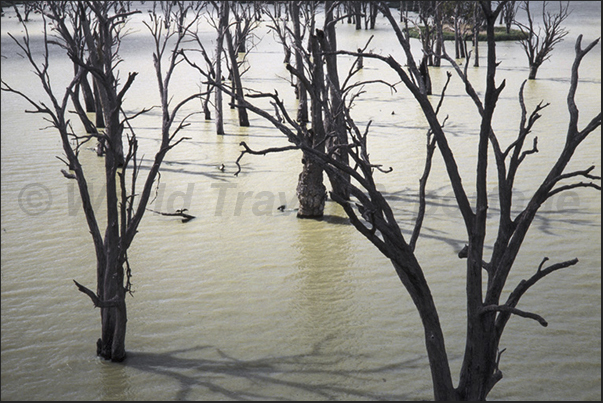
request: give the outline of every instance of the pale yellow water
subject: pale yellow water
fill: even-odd
[[[2,93],[1,383],[3,400],[327,400],[409,400],[433,398],[419,317],[389,262],[349,224],[341,208],[329,201],[323,221],[298,220],[293,209],[300,156],[294,153],[243,158],[243,173],[234,178],[240,140],[255,148],[285,145],[287,141],[265,121],[252,115],[250,128],[237,128],[236,113],[226,108],[226,136],[215,136],[214,124],[195,114],[183,134],[192,138],[168,153],[153,209],[167,211],[185,207],[198,218],[183,225],[177,218],[147,214],[129,254],[133,269],[134,296],[128,300],[129,317],[126,347],[130,358],[123,364],[106,363],[95,356],[95,342],[100,332],[99,314],[71,280],[95,287],[94,251],[74,184],[61,175],[61,145],[57,134],[38,115],[22,113],[29,106],[19,98]],[[500,345],[507,348],[500,362],[504,377],[489,397],[498,400],[601,400],[601,200],[599,191],[583,189],[552,197],[536,220],[507,285],[509,290],[534,272],[545,255],[553,262],[579,257],[580,264],[543,280],[524,297],[519,307],[540,314],[550,323],[546,329],[529,319],[512,318]],[[369,147],[373,162],[394,167],[392,174],[376,176],[406,234],[412,229],[418,181],[423,169],[425,123],[409,92],[400,86],[394,95],[385,86],[371,86],[352,111],[361,126],[373,118]],[[444,329],[453,374],[458,374],[464,347],[464,263],[455,256],[465,242],[462,224],[440,159],[437,153],[428,187],[430,204],[417,252],[435,296]],[[600,36],[600,2],[577,2],[568,23],[570,33],[540,70],[538,80],[526,84],[526,103],[551,102],[532,132],[539,137],[539,153],[528,157],[517,180],[516,207],[524,205],[562,147],[568,116],[565,100],[576,35],[584,33],[586,43]],[[476,151],[477,115],[458,78],[454,76],[441,114],[450,116],[446,126],[469,195],[472,191]],[[496,78],[507,82],[495,116],[495,128],[505,146],[513,140],[519,124],[517,90],[527,75],[526,58],[515,42],[497,43],[500,66]],[[140,73],[126,99],[127,111],[158,103],[148,32],[138,23],[143,15],[134,17],[131,35],[123,42],[122,80],[130,70]],[[260,27],[248,60],[251,68],[243,78],[245,86],[266,91],[277,89],[291,109],[295,108],[282,59],[282,50],[264,25]],[[27,62],[18,56],[7,32],[22,35],[12,11],[2,18],[2,79],[38,99],[42,94]],[[599,44],[583,61],[577,98],[582,126],[601,109],[601,48]],[[383,19],[375,31],[357,31],[345,24],[338,25],[338,47],[354,51],[374,33],[371,50],[383,54],[403,54]],[[134,121],[147,171],[158,144],[158,112],[153,112]],[[594,174],[601,175],[601,132],[599,128],[580,148],[569,170],[596,166]],[[101,218],[103,161],[87,148],[80,153]],[[53,85],[60,90],[73,70],[69,61],[56,49],[51,56]],[[176,101],[198,85],[199,77],[182,66],[171,89]],[[359,78],[397,81],[394,73],[380,63],[367,61]],[[431,70],[435,93],[440,92],[449,66]],[[485,68],[468,68],[478,92],[483,90]],[[202,27],[209,48],[213,48],[211,27]],[[33,34],[41,25],[36,14],[29,26]],[[493,197],[490,206],[494,223],[497,203]],[[342,73],[347,71],[350,59],[341,59]],[[72,117],[75,129],[82,130],[77,117]],[[496,186],[494,171],[490,175],[492,191]],[[34,44],[39,50],[40,36],[36,33]],[[286,203],[285,213],[276,209]]]

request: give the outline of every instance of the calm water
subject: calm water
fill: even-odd
[[[293,210],[300,155],[293,153],[243,159],[243,173],[234,178],[240,140],[255,148],[287,144],[279,133],[253,115],[250,128],[238,129],[235,112],[226,109],[226,136],[215,136],[214,124],[195,114],[184,134],[192,138],[168,153],[153,209],[164,211],[185,207],[198,218],[188,223],[148,213],[130,252],[135,295],[129,299],[128,360],[122,365],[105,362],[95,357],[95,342],[100,332],[99,313],[73,285],[72,279],[94,288],[94,251],[74,184],[60,175],[62,153],[59,138],[38,115],[25,114],[26,102],[2,92],[2,234],[1,241],[2,399],[85,400],[205,400],[432,399],[430,377],[419,318],[389,262],[349,225],[341,208],[329,201],[323,221],[298,220]],[[489,397],[500,400],[601,400],[601,193],[584,189],[551,199],[537,218],[507,284],[509,292],[521,279],[531,275],[545,255],[553,262],[579,257],[579,265],[548,277],[523,298],[520,308],[541,314],[549,321],[547,329],[530,320],[515,318],[509,323],[501,344],[507,348],[500,364],[505,376]],[[370,146],[372,160],[394,168],[392,174],[376,176],[405,231],[412,229],[418,180],[423,168],[425,122],[407,90],[395,92],[374,85],[358,103],[352,114],[361,125],[373,118]],[[441,314],[453,373],[459,372],[464,346],[464,263],[455,256],[464,243],[461,222],[438,154],[430,180],[428,213],[417,249]],[[542,67],[537,80],[526,85],[526,101],[532,107],[542,100],[551,103],[532,132],[539,137],[540,153],[528,157],[517,182],[516,205],[522,207],[562,147],[568,116],[565,100],[575,38],[582,32],[586,42],[601,36],[600,2],[576,2],[567,25],[571,32]],[[457,78],[453,78],[442,113],[450,116],[446,127],[467,188],[471,189],[476,150],[476,113]],[[518,88],[528,74],[524,54],[515,42],[497,44],[500,66],[496,80],[508,80],[495,116],[495,127],[504,144],[510,144],[519,124]],[[126,99],[129,111],[158,102],[150,51],[151,41],[138,16],[123,46],[122,78],[129,71],[141,72]],[[248,57],[251,68],[243,80],[247,87],[290,94],[281,48],[264,25],[256,30],[256,46]],[[37,98],[42,94],[28,64],[18,55],[6,32],[22,35],[13,13],[2,18],[2,79]],[[601,48],[599,44],[583,61],[577,100],[583,125],[601,109]],[[390,29],[381,19],[376,30],[355,32],[352,26],[338,25],[339,48],[356,50],[374,33],[373,51],[401,56]],[[152,113],[135,121],[147,169],[158,144],[158,113]],[[599,128],[580,148],[570,169],[583,169],[596,164],[595,175],[601,175],[601,133]],[[97,207],[103,211],[103,161],[87,148],[81,154]],[[72,70],[70,62],[57,50],[51,56],[53,85],[61,89]],[[199,77],[182,68],[171,91],[178,98],[197,85]],[[393,73],[376,62],[368,62],[360,77],[397,80]],[[432,70],[435,93],[440,92],[448,66]],[[483,91],[484,68],[468,68],[477,90]],[[40,18],[34,15],[30,24],[36,49],[40,47]],[[202,28],[209,48],[214,34],[206,23]],[[346,72],[350,61],[342,58],[341,69]],[[492,200],[491,216],[496,217],[496,200]],[[283,213],[275,208],[287,204]]]

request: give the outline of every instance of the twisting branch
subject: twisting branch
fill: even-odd
[[[99,298],[95,293],[88,288],[82,285],[75,280],[73,280],[79,291],[89,296],[93,303],[95,307],[100,308],[104,308],[117,307],[119,304],[118,297],[112,298],[114,299],[104,301]]]
[[[484,314],[488,312],[502,312],[536,320],[544,327],[549,326],[545,319],[538,315],[534,313],[526,312],[516,308],[505,305],[487,305],[482,308],[481,313]]]
[[[536,153],[539,151],[537,145],[538,141],[538,137],[535,137],[534,136],[532,149],[523,151],[517,161],[517,165],[521,164],[527,155],[531,154]]]
[[[516,140],[507,147],[503,154],[504,159],[512,150],[513,152],[510,159],[508,171],[505,179],[507,185],[505,191],[510,192],[512,188],[519,166],[523,161],[527,155],[538,152],[537,145],[537,136],[533,141],[533,149],[521,152],[527,136],[531,131],[534,124],[541,116],[539,112],[548,106],[549,103],[544,104],[540,101],[528,118],[527,111],[524,99],[524,90],[527,80],[524,80],[520,88],[519,95],[519,101],[521,109],[521,117],[518,135]],[[510,214],[510,210],[505,213]]]
[[[433,155],[436,147],[436,140],[432,136],[433,130],[429,129],[427,134],[426,157],[425,165],[423,173],[419,181],[419,210],[411,238],[409,244],[411,250],[414,250],[419,236],[425,214],[426,204],[426,187],[431,168]],[[452,74],[447,71],[447,80],[442,90],[438,104],[435,111],[436,115],[437,115],[442,105],[447,87],[448,87]],[[447,116],[442,125],[443,128],[447,118]]]
[[[239,144],[244,148],[239,156],[235,162],[238,168],[234,175],[237,176],[241,171],[240,161],[245,154],[260,155],[267,155],[265,154],[280,152],[292,150],[299,150],[300,148],[299,146],[295,146],[275,147],[265,149],[257,151],[250,149],[244,141]]]
[[[539,265],[536,272],[527,280],[522,280],[510,294],[504,306],[511,308],[515,308],[523,295],[535,284],[546,276],[558,270],[576,265],[579,262],[577,258],[551,265],[543,269],[544,263],[549,260],[548,257],[544,257],[542,261]],[[509,310],[506,312],[501,310],[501,312],[497,318],[495,323],[497,340],[500,341],[504,328],[510,317],[510,313],[516,313]]]
[[[567,136],[568,140],[573,140],[579,142],[589,134],[592,130],[601,125],[601,113],[598,114],[587,127],[592,129],[587,131],[586,127],[581,133],[578,129],[578,122],[579,112],[575,100],[575,96],[578,84],[578,68],[584,56],[599,43],[600,38],[598,38],[583,49],[581,45],[583,35],[579,35],[576,41],[575,48],[575,59],[572,68],[572,73],[570,81],[570,89],[567,98],[567,103],[570,114],[570,119]]]

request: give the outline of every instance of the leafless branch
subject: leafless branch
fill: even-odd
[[[558,270],[573,266],[578,263],[578,258],[554,264],[543,269],[543,265],[549,259],[545,257],[540,264],[535,274],[534,274],[527,280],[522,280],[510,294],[504,306],[515,308],[523,295],[535,284],[546,276]],[[499,341],[504,328],[510,317],[511,311],[507,312],[501,311],[501,314],[497,318],[495,323],[497,336]]]
[[[547,199],[551,197],[560,192],[572,189],[584,187],[588,187],[593,188],[600,191],[601,190],[601,186],[596,184],[592,182],[580,182],[572,184],[561,186],[550,191],[547,196]]]
[[[245,154],[260,155],[267,155],[265,154],[280,152],[292,150],[298,150],[301,148],[298,146],[272,147],[270,148],[259,150],[253,150],[244,142],[239,143],[244,149],[239,156],[235,162],[238,168],[234,175],[237,176],[241,171],[240,161]]]
[[[481,313],[483,314],[489,312],[502,312],[536,320],[544,327],[549,326],[545,319],[538,315],[534,313],[526,312],[510,306],[506,305],[489,305],[483,307]]]
[[[107,308],[114,307],[118,306],[118,301],[117,296],[113,299],[105,301],[101,300],[95,293],[86,287],[77,282],[78,281],[73,280],[79,291],[89,296],[93,303],[94,307],[101,308]]]

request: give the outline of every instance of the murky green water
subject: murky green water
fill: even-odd
[[[213,124],[196,115],[184,134],[192,138],[169,153],[162,173],[158,196],[151,208],[164,211],[185,207],[198,218],[184,225],[177,219],[148,213],[130,251],[135,294],[129,299],[128,360],[122,365],[105,362],[95,357],[95,343],[100,331],[99,313],[75,287],[71,279],[95,287],[94,252],[74,185],[60,174],[62,152],[58,136],[36,115],[23,113],[26,103],[2,92],[2,236],[1,240],[2,400],[199,400],[258,399],[327,400],[432,399],[431,384],[420,322],[412,304],[387,260],[349,225],[341,208],[329,201],[324,221],[297,220],[295,190],[300,164],[296,153],[244,158],[242,174],[234,178],[240,140],[255,148],[287,144],[281,134],[253,115],[250,128],[238,129],[235,112],[226,111],[226,136],[216,137]],[[535,222],[508,283],[510,289],[533,272],[545,255],[554,262],[579,257],[579,265],[550,276],[524,297],[520,307],[543,315],[550,324],[546,329],[529,320],[513,317],[500,344],[507,349],[500,364],[505,376],[489,397],[501,400],[601,400],[601,193],[587,188],[553,197]],[[377,177],[405,231],[412,229],[418,180],[423,169],[425,123],[409,92],[401,88],[394,94],[384,87],[371,87],[352,113],[360,124],[373,119],[370,147],[372,160],[394,168],[392,174]],[[440,311],[453,373],[459,372],[464,346],[464,263],[455,256],[464,243],[462,226],[440,158],[436,158],[430,180],[428,213],[417,249]],[[600,36],[600,2],[577,2],[568,24],[571,33],[539,71],[539,79],[526,85],[526,100],[533,108],[541,99],[551,103],[534,129],[541,153],[527,157],[518,180],[516,205],[522,206],[561,149],[568,118],[565,100],[576,35],[583,33],[587,42]],[[442,113],[450,115],[446,128],[468,190],[475,168],[477,115],[457,77],[453,78]],[[508,145],[519,125],[518,87],[527,75],[525,56],[516,43],[498,43],[498,80],[508,80],[495,117],[497,132]],[[126,99],[129,111],[158,102],[148,34],[137,23],[123,45],[123,71],[141,72]],[[246,87],[290,93],[280,47],[263,26],[255,31],[257,45],[249,56],[250,70],[243,78]],[[5,33],[21,31],[10,11],[2,19],[2,79],[31,94],[41,94],[37,83]],[[583,125],[601,109],[601,45],[584,59],[577,99]],[[402,55],[383,19],[374,32],[356,31],[350,25],[337,25],[340,49],[356,49],[374,33],[371,49],[382,54]],[[147,168],[157,146],[158,113],[152,113],[135,121]],[[601,175],[600,129],[583,144],[569,170],[596,165],[595,174]],[[89,149],[81,153],[96,204],[102,212],[102,161]],[[73,69],[58,51],[52,55],[53,82],[59,89]],[[182,68],[172,89],[176,97],[198,84],[198,77]],[[396,79],[393,73],[377,62],[367,62],[361,78]],[[440,91],[449,68],[431,69],[435,92]],[[468,68],[477,89],[483,90],[484,68]],[[40,18],[34,15],[30,30],[40,26]],[[204,26],[208,43],[213,38],[209,27]],[[295,107],[290,94],[286,104]]]

